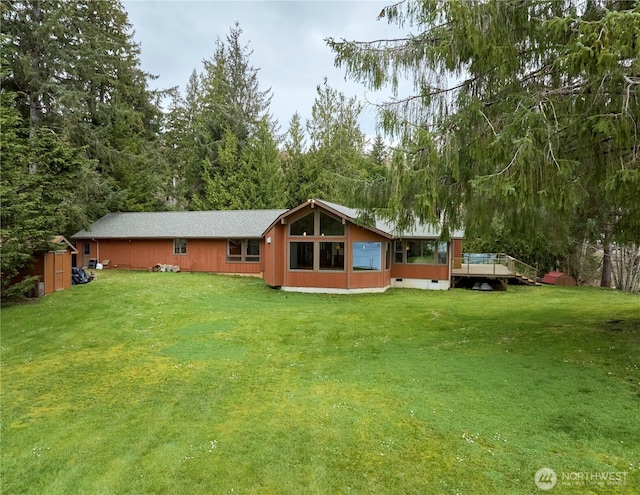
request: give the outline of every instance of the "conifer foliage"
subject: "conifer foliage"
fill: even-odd
[[[640,112],[640,2],[611,0],[518,0],[490,1],[462,0],[405,0],[381,10],[380,18],[411,29],[412,33],[401,39],[364,42],[328,39],[338,64],[350,75],[375,89],[388,85],[398,92],[403,76],[408,76],[415,92],[392,99],[380,109],[383,128],[398,140],[407,156],[392,180],[381,189],[378,183],[361,194],[361,201],[376,197],[391,207],[390,215],[401,216],[408,211],[421,218],[432,220],[445,217],[454,225],[466,224],[469,233],[483,233],[497,217],[525,237],[530,226],[563,236],[564,243],[572,236],[627,245],[640,245],[640,139],[638,127]],[[581,232],[568,227],[580,223]]]
[[[108,211],[155,209],[163,204],[163,165],[157,144],[161,115],[152,93],[147,90],[147,76],[139,67],[139,49],[133,41],[126,14],[118,1],[78,0],[72,2],[53,0],[2,1],[2,71],[0,75],[2,88],[2,298],[20,291],[9,290],[15,274],[28,265],[34,254],[47,248],[48,242],[55,234],[70,235]]]

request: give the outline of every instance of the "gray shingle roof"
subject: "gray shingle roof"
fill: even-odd
[[[82,230],[71,237],[75,239],[95,238],[99,239],[114,238],[132,239],[137,238],[260,238],[267,229],[282,215],[289,211],[284,209],[267,210],[190,211],[174,212],[126,212],[110,213],[96,221],[88,230]],[[417,221],[413,229],[397,232],[391,223],[378,219],[376,223],[376,229],[398,238],[436,238],[441,234],[437,226],[422,225]],[[360,216],[359,210],[323,200],[314,200],[354,221]],[[465,233],[461,230],[451,231],[451,238],[463,238]]]
[[[245,210],[209,211],[153,212],[126,212],[110,213],[93,223],[89,230],[82,230],[71,237],[76,239],[97,238],[251,238],[259,238],[267,227],[280,215],[288,210],[281,209],[275,210]]]
[[[416,221],[413,228],[398,232],[393,224],[381,219],[376,219],[376,228],[381,231],[385,232],[392,235],[397,238],[436,238],[440,236],[440,230],[439,226],[431,225],[424,225]],[[322,200],[315,200],[320,203],[324,204],[331,208],[348,217],[355,220],[360,216],[360,211],[356,209],[350,208],[337,204]],[[463,238],[465,233],[461,230],[453,230],[450,234],[452,238]]]

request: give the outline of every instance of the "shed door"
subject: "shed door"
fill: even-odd
[[[64,289],[64,278],[65,272],[64,261],[65,251],[55,252],[54,259],[54,290],[59,291]]]
[[[82,265],[80,266],[85,266],[85,267],[89,265],[90,255],[90,246],[89,242],[85,242],[84,244],[83,242],[83,248]]]

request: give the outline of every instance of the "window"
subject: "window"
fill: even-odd
[[[319,259],[320,264],[319,269],[322,270],[344,270],[344,242],[320,242]]]
[[[83,248],[83,254],[86,255],[90,255],[90,244],[88,243],[84,243]]]
[[[411,240],[405,242],[406,256],[406,263],[425,264],[433,264],[435,261],[435,241],[429,240]]]
[[[345,235],[345,227],[341,219],[337,219],[321,211],[316,211],[308,214],[290,224],[289,232],[291,236],[313,236],[317,237],[322,236],[339,236],[341,237]]]
[[[227,240],[227,262],[260,262],[260,241],[256,239],[238,240],[232,239]]]
[[[345,237],[345,226],[342,221],[318,209],[292,222],[289,227],[289,236],[294,237],[302,236],[314,238],[304,242],[293,241],[289,243],[289,270],[322,270],[345,271],[345,243],[326,239],[328,237]]]
[[[314,213],[311,213],[297,220],[290,225],[290,235],[294,236],[300,236],[298,235],[307,236],[305,235],[314,236]]]
[[[446,242],[439,242],[438,244],[437,263],[440,264],[447,264],[448,260],[448,252],[447,254],[448,243]]]
[[[173,242],[173,254],[178,255],[182,255],[187,254],[187,243],[186,239],[174,239]]]
[[[246,254],[245,261],[250,262],[260,262],[260,240],[256,239],[250,239],[246,241]]]
[[[382,242],[353,242],[353,267],[354,271],[361,271],[366,270],[373,271],[377,271],[381,270],[381,266]]]
[[[447,242],[439,242],[435,240],[408,240],[404,241],[396,241],[395,246],[395,263],[426,264],[441,264],[446,265],[448,261],[448,246]]]
[[[391,266],[391,243],[386,241],[385,265],[385,270],[389,270]]]
[[[404,245],[403,241],[395,241],[395,258],[394,256],[395,263],[403,263],[404,261]]]
[[[237,240],[227,240],[227,262],[242,262],[242,245],[241,241]]]
[[[320,221],[320,236],[344,236],[344,226],[341,220],[336,219],[322,212],[321,211],[319,215]]]
[[[293,270],[314,270],[314,242],[290,242],[290,262],[289,267]]]

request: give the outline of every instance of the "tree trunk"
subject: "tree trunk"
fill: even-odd
[[[611,242],[607,233],[605,237],[603,249],[603,259],[602,268],[601,283],[601,287],[606,287],[610,288],[612,284],[612,270],[611,247]]]
[[[34,147],[33,142],[35,138],[37,128],[40,122],[40,98],[38,91],[40,70],[40,48],[37,42],[37,35],[35,35],[33,45],[30,51],[32,77],[37,81],[31,81],[29,95],[29,139],[33,150]],[[35,30],[36,34],[42,21],[42,16],[40,2],[34,2],[32,6],[33,20],[38,25]],[[33,175],[37,173],[37,165],[33,160],[29,164],[29,173]]]

